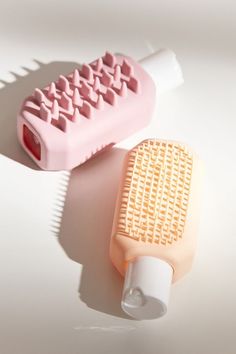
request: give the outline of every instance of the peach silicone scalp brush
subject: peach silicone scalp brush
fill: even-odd
[[[200,163],[195,154],[182,144],[176,142],[156,140],[146,140],[135,147],[128,153],[124,163],[124,170],[116,206],[110,248],[110,254],[112,262],[118,270],[125,278],[122,302],[122,307],[125,312],[137,319],[148,319],[160,317],[166,313],[167,309],[171,283],[177,280],[190,270],[196,245],[196,234],[198,219],[199,182],[201,178],[201,170]]]
[[[131,58],[120,55],[114,55],[108,52],[90,64],[86,64],[66,76],[61,75],[56,82],[52,82],[46,87],[42,89],[36,88],[34,93],[25,99],[18,115],[17,124],[18,138],[23,148],[42,169],[49,170],[69,170],[81,164],[100,151],[117,143],[147,125],[151,118],[155,105],[156,91],[160,92],[177,86],[183,82],[182,74],[174,53],[169,50],[162,50],[148,57],[139,63]]]

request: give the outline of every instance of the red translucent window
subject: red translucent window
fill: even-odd
[[[24,143],[27,148],[33,155],[37,160],[40,160],[41,158],[41,147],[40,143],[38,139],[26,125],[24,125],[23,128],[23,139]]]

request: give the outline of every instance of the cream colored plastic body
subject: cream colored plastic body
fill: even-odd
[[[146,140],[127,153],[124,163],[123,173],[116,205],[110,247],[110,256],[113,263],[119,272],[124,276],[129,262],[140,256],[151,256],[156,257],[168,263],[173,269],[173,283],[190,270],[196,248],[197,230],[199,215],[199,195],[202,170],[199,160],[193,152],[180,143],[168,141],[154,140]],[[176,237],[168,236],[168,232],[165,231],[165,238],[159,233],[159,239],[154,236],[158,233],[155,229],[159,221],[160,215],[158,208],[158,203],[153,207],[153,201],[147,199],[145,204],[149,204],[149,214],[154,215],[153,237],[136,235],[134,230],[130,233],[126,222],[128,213],[130,207],[128,200],[132,197],[130,193],[132,188],[131,182],[135,168],[135,159],[139,153],[138,148],[146,147],[146,157],[150,153],[155,161],[155,153],[148,148],[154,144],[166,147],[174,146],[176,150],[183,149],[189,157],[189,163],[191,162],[191,173],[189,164],[188,168],[188,175],[186,180],[188,185],[183,192],[185,195],[185,200],[175,200],[175,208],[178,213],[178,201],[185,204],[185,218],[180,212],[181,230]],[[157,173],[155,183],[159,184],[158,178],[163,174],[161,178],[166,175],[166,167],[175,161],[175,168],[184,169],[182,160],[178,160],[178,153],[175,152],[171,163],[171,154],[167,156],[160,169],[160,176]],[[150,216],[141,210],[136,211],[136,219],[142,218],[143,226]],[[171,229],[175,223],[172,219],[169,224],[167,219],[164,227]],[[145,174],[145,170],[150,170],[150,166],[144,165],[141,172]],[[161,200],[159,206],[163,204],[163,200]],[[121,221],[121,210],[123,214]],[[128,208],[125,215],[125,208]],[[152,168],[155,168],[155,162]],[[140,232],[137,228],[137,234]]]

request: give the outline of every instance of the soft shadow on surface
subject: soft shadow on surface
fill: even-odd
[[[23,69],[27,72],[26,76],[20,76],[17,74],[11,73],[15,76],[15,81],[10,83],[0,80],[4,85],[0,90],[0,121],[1,125],[0,132],[0,153],[13,160],[32,168],[37,169],[35,164],[27,155],[19,145],[16,133],[16,118],[24,98],[33,92],[36,87],[43,87],[49,83],[49,82],[58,78],[60,74],[67,74],[77,67],[78,67],[78,63],[70,62],[53,62],[46,64],[44,64],[34,59],[38,66],[38,69],[33,70],[25,68]]]
[[[66,253],[71,259],[83,265],[79,289],[80,298],[90,308],[119,317],[128,318],[122,311],[120,306],[123,282],[123,280],[111,263],[109,256],[109,248],[114,210],[123,161],[126,151],[116,148],[114,148],[109,151],[105,152],[72,171],[66,199],[59,238],[59,241]]]

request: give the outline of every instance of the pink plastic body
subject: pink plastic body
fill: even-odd
[[[60,76],[57,82],[53,82],[43,89],[36,89],[33,95],[25,99],[18,116],[17,128],[19,141],[25,150],[37,164],[41,168],[47,170],[69,170],[83,163],[97,153],[107,147],[115,144],[146,126],[150,120],[154,109],[156,93],[154,82],[139,64],[130,58],[119,55],[113,55],[107,51],[104,57],[98,59],[88,65],[84,64],[81,69],[77,69],[72,73],[66,76]]]

